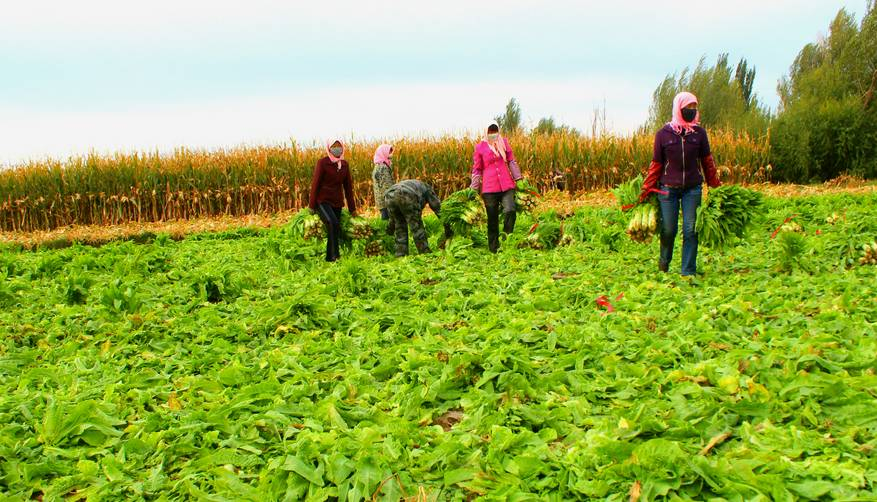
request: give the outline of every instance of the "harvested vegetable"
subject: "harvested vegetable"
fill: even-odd
[[[479,195],[475,190],[468,188],[453,193],[442,202],[441,215],[442,222],[450,226],[455,235],[469,235],[472,228],[481,224],[486,218],[484,211],[483,204]]]
[[[762,196],[757,192],[743,188],[737,185],[724,185],[709,191],[707,201],[698,208],[697,215],[696,228],[699,243],[711,248],[721,249],[728,246],[738,239],[743,237],[747,229],[757,215],[762,203]]]
[[[539,195],[535,187],[528,180],[522,180],[517,183],[516,198],[516,211],[519,213],[531,213],[537,208]]]

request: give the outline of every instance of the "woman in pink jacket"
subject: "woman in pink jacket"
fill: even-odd
[[[503,231],[507,234],[513,232],[516,218],[515,193],[516,183],[522,176],[508,140],[499,134],[499,127],[495,122],[488,127],[486,136],[474,149],[471,188],[481,193],[484,201],[487,215],[488,246],[491,252],[496,253],[499,246],[499,210],[501,205],[504,215]]]

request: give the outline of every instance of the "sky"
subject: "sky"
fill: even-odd
[[[131,2],[101,0],[0,2],[0,166],[94,152],[192,148],[216,148],[295,141],[308,145],[334,138],[365,139],[472,134],[483,129],[512,96],[519,100],[527,126],[546,116],[588,132],[596,109],[605,109],[608,128],[619,135],[631,132],[647,120],[652,92],[665,75],[695,66],[703,56],[710,65],[720,53],[729,52],[732,63],[744,56],[757,70],[755,91],[766,106],[777,107],[776,85],[802,47],[826,34],[828,25],[841,7],[862,18],[867,0],[612,1],[533,0],[410,2],[391,0],[325,0],[317,2],[250,0],[158,0]]]

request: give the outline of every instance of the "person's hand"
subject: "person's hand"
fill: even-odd
[[[638,199],[638,203],[642,203],[646,201],[650,195],[650,191],[642,191]]]
[[[525,184],[525,182],[524,178],[517,178],[519,179],[515,180],[516,189],[521,190]]]
[[[450,238],[453,236],[453,232],[450,226],[446,222],[444,225],[444,235],[446,238]]]
[[[711,183],[707,183],[710,188],[717,188],[721,186],[722,186],[722,182],[720,180],[716,179]]]

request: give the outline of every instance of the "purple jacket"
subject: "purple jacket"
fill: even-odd
[[[681,136],[675,133],[670,125],[666,125],[656,133],[654,145],[653,162],[661,164],[660,183],[666,185],[688,187],[699,185],[703,182],[703,178],[700,161],[710,155],[710,147],[706,130],[699,126],[695,126],[693,132]]]

